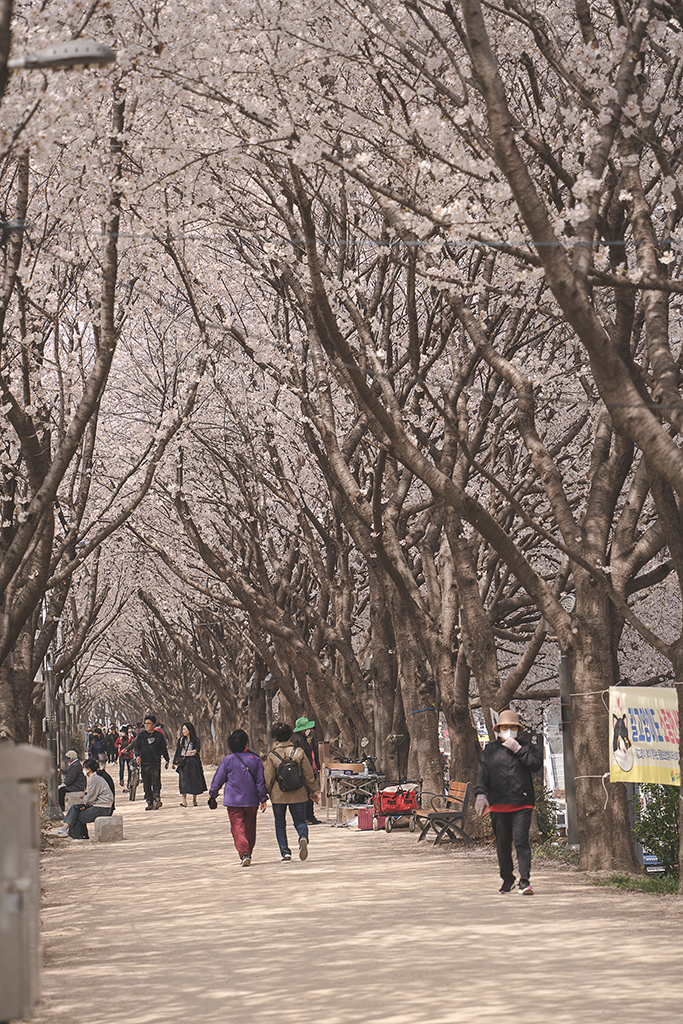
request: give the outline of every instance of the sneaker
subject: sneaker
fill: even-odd
[[[69,833],[69,829],[67,825],[51,833],[55,836],[64,837],[68,837]]]
[[[151,811],[155,809],[155,808],[154,804],[147,804],[145,808],[145,811]]]
[[[308,842],[306,838],[302,837],[299,841],[299,859],[304,862],[308,856]]]
[[[152,805],[154,810],[156,810],[160,809],[163,805],[161,800],[159,799],[158,799],[154,801],[153,805]]]
[[[321,820],[314,817],[315,818],[309,819],[307,819],[307,824],[309,825],[313,825],[322,824]]]
[[[287,862],[291,861],[291,853],[287,853],[282,855],[282,860],[283,862]]]
[[[504,895],[509,895],[514,887],[514,880],[510,881],[504,881],[499,891],[499,894]]]
[[[247,867],[251,865],[251,859],[248,854],[244,854],[241,858],[241,867]]]
[[[532,888],[530,884],[527,880],[521,880],[519,884],[519,894],[528,896],[534,894],[534,890]]]

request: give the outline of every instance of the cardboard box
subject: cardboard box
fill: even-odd
[[[341,805],[336,808],[336,823],[342,825],[349,822],[355,818],[360,808],[353,806],[345,805]]]

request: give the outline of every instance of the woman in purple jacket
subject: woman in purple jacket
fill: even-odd
[[[267,797],[263,766],[260,757],[247,749],[248,737],[244,731],[238,729],[232,733],[227,742],[232,753],[223,759],[212,780],[209,790],[209,806],[215,809],[217,805],[216,798],[220,790],[224,786],[223,803],[227,808],[234,843],[243,867],[249,867],[256,838],[256,819],[258,806],[265,812]]]

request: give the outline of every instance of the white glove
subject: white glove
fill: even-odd
[[[509,749],[514,753],[518,752],[521,748],[521,744],[514,738],[511,737],[503,741],[502,745]]]
[[[489,807],[488,801],[485,795],[477,795],[475,802],[475,812],[479,817],[483,817]]]

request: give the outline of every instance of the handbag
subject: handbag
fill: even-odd
[[[178,770],[187,766],[189,759],[185,754],[181,754],[175,763],[174,767]],[[188,749],[193,750],[189,740],[185,740],[182,744],[181,749],[188,750]]]

